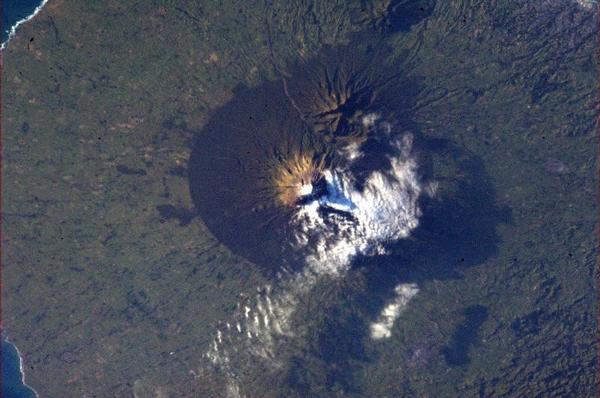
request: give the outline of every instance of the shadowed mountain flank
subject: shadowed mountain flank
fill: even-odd
[[[383,153],[391,144],[375,137],[373,126],[381,114],[385,114],[384,131],[404,116],[413,86],[401,77],[402,63],[389,58],[389,49],[377,41],[360,39],[352,45],[337,48],[325,47],[316,58],[297,62],[277,80],[265,82],[254,88],[240,86],[235,90],[233,99],[217,110],[196,137],[189,163],[190,192],[199,215],[216,238],[237,254],[270,271],[277,271],[286,268],[296,269],[303,258],[288,243],[293,232],[290,223],[295,205],[321,195],[325,189],[324,174],[325,169],[349,166],[350,151],[362,148],[361,158],[352,164],[358,188],[372,170],[390,165]]]

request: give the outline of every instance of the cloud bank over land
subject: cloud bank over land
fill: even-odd
[[[336,167],[321,169],[315,184],[306,183],[298,187],[299,199],[290,211],[290,224],[292,247],[303,256],[304,265],[300,270],[283,270],[273,285],[258,289],[254,298],[238,305],[237,315],[231,320],[221,325],[206,355],[208,360],[227,374],[230,395],[234,397],[244,384],[240,370],[248,359],[262,361],[266,368],[276,370],[285,365],[280,351],[293,339],[302,338],[293,320],[297,306],[310,295],[314,285],[325,279],[333,280],[343,278],[357,256],[377,256],[386,254],[386,245],[407,237],[418,226],[421,213],[419,201],[422,196],[435,194],[434,185],[422,182],[418,170],[418,161],[413,149],[413,138],[410,134],[394,132],[394,127],[388,122],[367,113],[365,118],[373,139],[390,142],[386,153],[387,167],[366,172],[360,168],[362,176],[354,172],[356,163],[368,156],[362,149],[370,144],[357,145],[353,143],[341,149]],[[370,336],[374,339],[389,337],[394,323],[411,298],[419,291],[415,284],[398,285],[395,298],[384,307],[379,317],[370,327]]]
[[[240,89],[232,100],[221,108],[196,137],[196,144],[190,160],[190,190],[200,217],[216,238],[233,252],[259,266],[273,280],[269,285],[260,287],[246,299],[239,302],[233,316],[219,324],[205,356],[211,366],[225,375],[231,396],[242,393],[248,386],[248,363],[255,363],[252,374],[263,372],[274,374],[289,366],[293,346],[300,349],[312,338],[301,316],[319,286],[340,286],[358,258],[385,256],[390,246],[409,237],[420,224],[422,198],[435,196],[436,186],[421,174],[412,128],[404,122],[412,96],[395,94],[412,92],[414,83],[400,78],[401,62],[389,59],[389,50],[383,43],[364,41],[362,49],[353,47],[327,48],[314,60],[302,61],[278,81],[268,81],[255,88]],[[371,320],[388,336],[396,319],[418,288],[412,287],[397,292],[397,299]],[[363,332],[366,338],[370,333],[369,325],[365,324]]]

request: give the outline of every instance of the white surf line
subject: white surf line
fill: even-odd
[[[576,0],[576,3],[583,8],[587,10],[591,10],[593,7],[598,6],[597,1],[598,0]]]
[[[8,42],[15,36],[17,28],[21,25],[25,23],[35,17],[41,10],[46,4],[50,0],[43,0],[34,10],[32,14],[16,22],[11,28],[8,36],[6,41],[2,42],[0,46],[0,51],[4,50]]]
[[[16,350],[19,362],[20,376],[21,380],[21,384],[25,387],[29,389],[34,393],[35,397],[39,398],[40,396],[38,392],[31,386],[26,383],[25,381],[24,362],[21,354],[16,344],[12,343],[6,335],[4,337],[7,343],[11,344],[15,349]]]

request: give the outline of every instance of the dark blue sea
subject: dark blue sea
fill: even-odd
[[[20,20],[26,18],[33,13],[36,8],[40,4],[42,0],[4,0],[2,3],[2,44],[6,41],[9,35],[10,29]]]
[[[20,368],[20,359],[17,351],[15,347],[4,339],[2,339],[2,391],[1,396],[4,398],[35,398],[35,393],[27,387],[23,385]]]

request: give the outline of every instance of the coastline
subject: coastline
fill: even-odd
[[[42,0],[41,2],[34,10],[30,15],[16,22],[10,29],[8,36],[6,40],[0,44],[0,51],[4,50],[9,41],[14,37],[19,26],[27,22],[36,16],[48,2],[50,0]]]
[[[31,386],[27,384],[25,378],[24,365],[24,361],[20,351],[18,347],[4,334],[4,341],[12,346],[16,351],[19,363],[19,367],[21,384],[32,392],[36,398],[40,398],[39,393]]]
[[[42,0],[39,5],[35,8],[31,14],[19,20],[13,25],[11,26],[7,39],[0,44],[0,56],[6,46],[9,42],[16,34],[18,28],[23,24],[34,18],[43,8],[47,4],[49,0]],[[33,394],[36,398],[40,397],[39,393],[31,386],[26,383],[24,368],[24,361],[21,353],[18,347],[13,343],[10,340],[5,334],[3,337],[5,342],[13,347],[16,351],[19,363],[20,380],[23,387],[29,389]],[[1,57],[0,60],[1,63]]]

